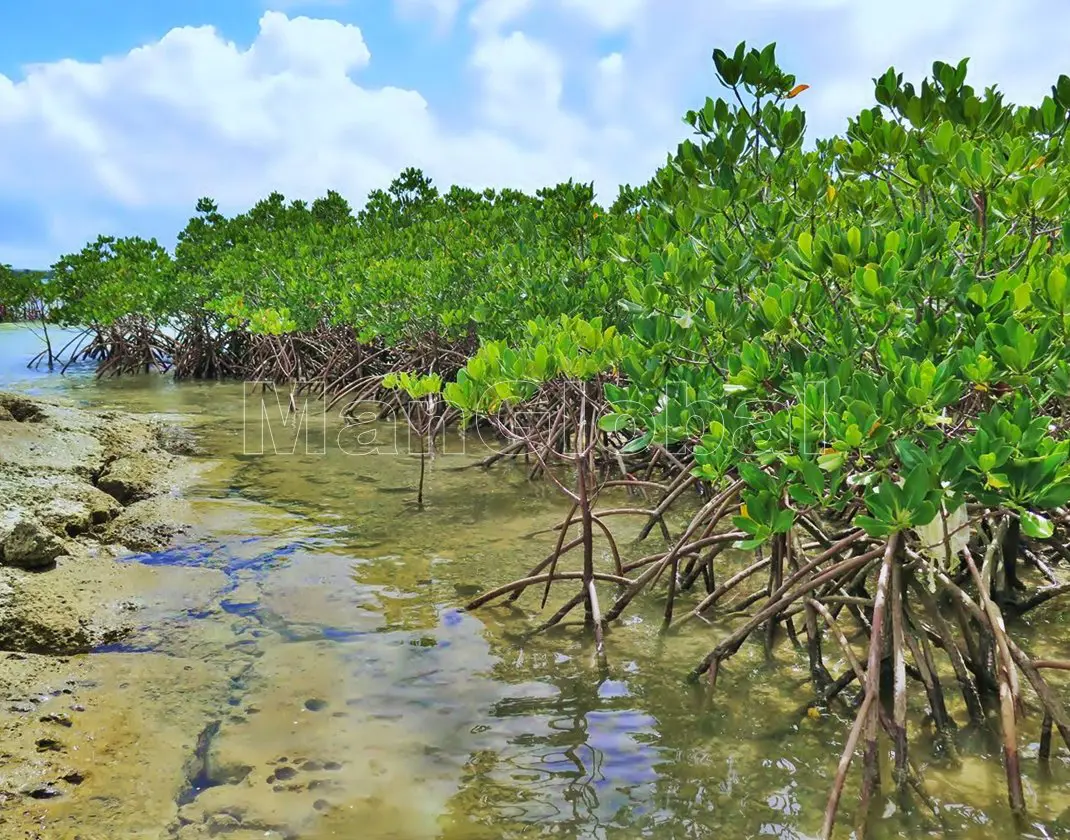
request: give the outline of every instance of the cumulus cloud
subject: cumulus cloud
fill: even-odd
[[[484,112],[492,123],[528,134],[540,135],[558,128],[563,83],[564,69],[558,56],[547,45],[531,39],[522,32],[516,31],[505,37],[489,36],[479,42],[472,56],[472,64],[481,74]]]
[[[614,52],[599,59],[593,81],[593,101],[600,114],[613,114],[623,99],[626,68],[623,55],[619,52]]]
[[[479,0],[469,17],[469,22],[472,28],[480,35],[486,36],[518,22],[527,15],[533,6],[533,0]]]
[[[180,27],[127,53],[86,63],[70,60],[27,66],[19,79],[0,76],[0,193],[8,210],[25,207],[34,224],[0,225],[0,261],[42,266],[100,232],[158,235],[168,244],[201,195],[212,195],[229,211],[243,209],[272,190],[307,199],[336,188],[356,205],[407,165],[421,166],[441,184],[535,188],[571,177],[596,181],[603,199],[611,199],[619,183],[643,181],[686,133],[679,116],[717,90],[709,55],[712,47],[777,40],[782,64],[812,86],[800,100],[818,133],[840,130],[846,118],[873,100],[870,79],[892,63],[915,79],[926,73],[933,58],[972,56],[971,77],[977,84],[999,82],[1013,100],[1034,102],[1063,69],[1058,51],[1033,49],[1028,39],[1037,18],[1053,30],[1070,24],[1070,9],[995,0],[900,0],[893,15],[884,6],[835,0],[673,0],[673,14],[650,0],[394,0],[401,15],[397,38],[419,13],[452,25],[463,17],[468,26],[451,29],[464,51],[451,71],[464,85],[451,95],[369,81],[376,60],[391,44],[368,44],[359,26],[266,11],[252,44],[239,45],[213,27]],[[430,80],[443,69],[429,64],[419,69]]]

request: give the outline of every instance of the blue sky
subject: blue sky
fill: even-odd
[[[93,4],[77,0],[0,2],[0,262],[43,267],[99,234],[154,236],[170,247],[200,195],[212,195],[228,212],[240,211],[272,190],[307,199],[337,188],[355,205],[407,165],[422,166],[440,185],[511,186],[529,190],[571,177],[595,182],[601,197],[611,199],[620,183],[642,181],[686,133],[680,115],[718,92],[709,57],[712,47],[777,40],[781,64],[813,87],[798,100],[808,111],[812,133],[829,134],[871,101],[871,78],[892,65],[918,80],[936,59],[971,57],[971,79],[977,86],[997,82],[1014,101],[1036,101],[1066,66],[1063,48],[1035,49],[1036,21],[1052,32],[1070,32],[1070,5],[1021,0],[901,0],[895,4],[841,0],[282,0],[115,0]]]

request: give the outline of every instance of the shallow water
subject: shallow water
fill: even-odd
[[[23,367],[33,345],[24,330],[0,326],[0,386],[71,397],[88,404],[175,416],[190,426],[216,463],[192,493],[208,527],[207,539],[126,561],[217,569],[223,582],[210,604],[154,611],[142,632],[105,656],[190,655],[221,664],[226,684],[159,687],[189,705],[213,704],[213,726],[181,735],[197,746],[188,783],[177,797],[184,821],[230,829],[242,825],[292,838],[709,837],[816,837],[830,782],[851,721],[843,713],[812,719],[803,710],[809,697],[805,664],[785,642],[768,664],[760,649],[745,648],[725,666],[712,701],[688,686],[682,677],[724,630],[720,626],[662,639],[656,598],[640,606],[607,636],[608,670],[596,666],[591,641],[575,627],[527,640],[522,635],[543,617],[533,592],[515,606],[461,612],[470,595],[520,576],[552,548],[553,536],[538,532],[561,518],[566,508],[548,483],[529,483],[523,469],[459,470],[484,451],[477,441],[454,440],[429,471],[424,511],[414,507],[417,460],[404,455],[404,432],[382,423],[344,431],[333,417],[313,421],[308,454],[268,403],[275,446],[261,447],[261,401],[237,384],[174,383],[157,376],[98,383],[83,370],[65,377],[29,373]],[[1013,834],[996,746],[978,747],[957,766],[943,766],[918,739],[913,759],[925,768],[929,792],[941,804],[943,827],[913,809],[888,808],[876,836],[1002,838]],[[1022,743],[1031,820],[1024,837],[1070,837],[1070,769],[1063,749],[1049,781],[1038,777],[1034,759],[1039,719],[1027,717]],[[54,811],[55,826],[91,825],[103,837],[187,837],[174,825],[140,824],[123,803],[104,805],[72,798]],[[1018,636],[1039,654],[1066,651],[1068,616],[1048,609]],[[848,790],[837,836],[849,836],[853,794]],[[154,726],[152,703],[143,707],[141,725]],[[112,772],[142,773],[134,759]],[[181,725],[158,712],[160,729]],[[1053,678],[1063,697],[1070,699],[1067,683]],[[381,453],[367,453],[373,431]]]

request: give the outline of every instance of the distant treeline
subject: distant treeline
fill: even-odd
[[[4,264],[0,264],[0,322],[15,322],[40,319],[46,308],[37,293],[43,280],[52,276],[49,270],[25,269],[16,269]]]

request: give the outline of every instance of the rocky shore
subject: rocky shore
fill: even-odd
[[[140,801],[151,810],[158,803],[160,825],[170,820],[174,806],[170,792],[184,785],[196,744],[185,742],[202,727],[216,699],[210,686],[222,681],[214,668],[193,658],[123,653],[122,642],[151,620],[151,610],[211,604],[222,583],[219,573],[206,569],[176,569],[122,561],[137,553],[164,549],[194,527],[195,513],[180,493],[202,470],[193,439],[184,430],[152,419],[113,411],[87,411],[70,402],[0,392],[0,837],[9,838],[111,837],[86,826],[72,833],[56,824],[56,803],[92,798],[104,812]],[[146,795],[144,772],[162,795]],[[197,703],[181,703],[185,691],[199,691]],[[82,655],[103,649],[116,651],[105,655]],[[141,718],[151,705],[152,721]],[[142,769],[132,774],[131,760]]]
[[[387,613],[408,604],[412,584],[396,582],[392,573],[378,582],[356,584],[353,553],[315,544],[323,529],[298,512],[229,491],[249,484],[236,443],[212,411],[173,415],[197,430],[212,457],[197,452],[188,433],[153,418],[0,392],[0,817],[0,840],[324,840],[343,837],[433,838],[443,834],[437,820],[455,793],[462,767],[447,743],[483,722],[483,709],[500,698],[497,682],[466,678],[491,666],[482,643],[448,683],[439,682],[445,646],[425,645],[427,615],[389,631]],[[447,748],[429,746],[428,732],[446,738]],[[285,466],[253,475],[282,479]],[[430,559],[411,574],[430,577]]]
[[[293,524],[275,509],[250,505],[219,509],[220,461],[199,454],[194,439],[180,427],[126,412],[87,410],[69,402],[0,392],[0,839],[5,840],[201,840],[221,836],[234,840],[345,836],[337,827],[353,816],[347,792],[356,787],[375,800],[374,811],[395,826],[411,817],[385,807],[397,777],[384,774],[403,735],[420,758],[424,745],[401,727],[360,712],[357,676],[338,679],[344,664],[329,641],[292,639],[292,629],[320,619],[345,595],[345,620],[367,615],[370,629],[380,620],[351,601],[349,560],[309,563],[296,581],[231,578],[221,568],[150,561],[211,543],[223,516],[228,527],[263,535]],[[265,603],[272,621],[222,609],[224,596],[234,603]],[[352,756],[354,743],[372,750],[385,765],[373,774]],[[291,583],[306,596],[293,597]]]
[[[143,589],[143,569],[113,562],[121,554],[162,549],[187,528],[191,517],[178,492],[195,477],[194,442],[182,429],[119,412],[88,412],[72,405],[0,392],[0,651],[59,655],[81,653],[120,640],[135,627],[136,593]]]

